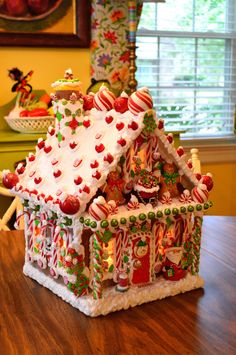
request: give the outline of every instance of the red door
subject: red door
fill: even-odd
[[[131,283],[134,284],[143,284],[148,283],[151,281],[150,262],[150,236],[147,234],[138,234],[132,238],[132,266]]]

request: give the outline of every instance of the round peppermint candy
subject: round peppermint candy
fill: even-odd
[[[191,193],[193,201],[200,203],[206,202],[208,200],[209,194],[207,190],[207,189],[206,185],[202,184],[199,184],[193,188]]]
[[[128,103],[128,107],[132,114],[136,115],[140,112],[143,112],[153,107],[153,103],[152,98],[147,88],[143,88],[133,93],[129,98]]]
[[[100,87],[99,91],[94,95],[93,104],[96,109],[100,111],[108,111],[112,109],[116,98],[114,94],[106,87]]]
[[[96,200],[90,205],[89,209],[89,213],[91,216],[93,218],[98,221],[101,220],[106,219],[108,216],[109,212],[109,208],[105,202],[104,204],[102,200],[100,204],[98,200],[97,202]]]

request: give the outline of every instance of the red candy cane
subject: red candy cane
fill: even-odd
[[[149,137],[149,139],[146,145],[145,156],[146,164],[147,168],[151,169],[152,167],[152,162],[153,146],[153,141],[152,137]]]
[[[116,248],[114,249],[116,250],[115,267],[116,271],[114,275],[114,281],[117,282],[117,278],[120,270],[121,268],[121,263],[122,259],[121,258],[121,248],[122,242],[123,230],[120,230],[116,232],[115,239]]]
[[[123,243],[122,254],[124,254],[124,251],[128,259],[128,263],[127,261],[125,264],[124,266],[124,260],[123,263],[123,268],[126,272],[130,265],[130,253],[131,239],[129,234],[127,230],[124,230],[123,239]]]

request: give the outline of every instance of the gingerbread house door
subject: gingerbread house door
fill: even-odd
[[[139,284],[143,284],[151,282],[151,264],[150,255],[151,237],[149,234],[145,233],[140,233],[133,236],[132,241],[132,262],[131,279],[131,283],[134,284],[138,285]]]

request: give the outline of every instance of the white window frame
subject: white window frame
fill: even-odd
[[[194,142],[194,147],[199,148],[201,155],[201,159],[202,163],[232,162],[236,162],[236,116],[234,119],[234,134],[230,134],[226,136],[218,137],[207,138],[203,137],[199,139],[195,137],[191,138],[185,138],[180,136],[180,143],[185,147],[187,151],[192,148]],[[233,40],[232,36],[226,33],[212,33],[208,32],[204,33],[198,32],[190,32],[168,31],[157,31],[143,30],[137,30],[137,36],[141,35],[143,37],[155,36],[162,37],[189,38],[209,38],[230,39],[233,41],[232,46],[231,54],[233,58],[236,58],[236,36]],[[231,13],[234,12],[236,17],[236,4],[235,0],[228,0],[229,2],[228,8]],[[236,75],[236,66],[231,70],[231,74]],[[234,100],[236,97],[236,91],[234,91]],[[234,30],[236,33],[236,22]],[[164,4],[159,6],[165,6]],[[235,104],[236,106],[236,99]]]

